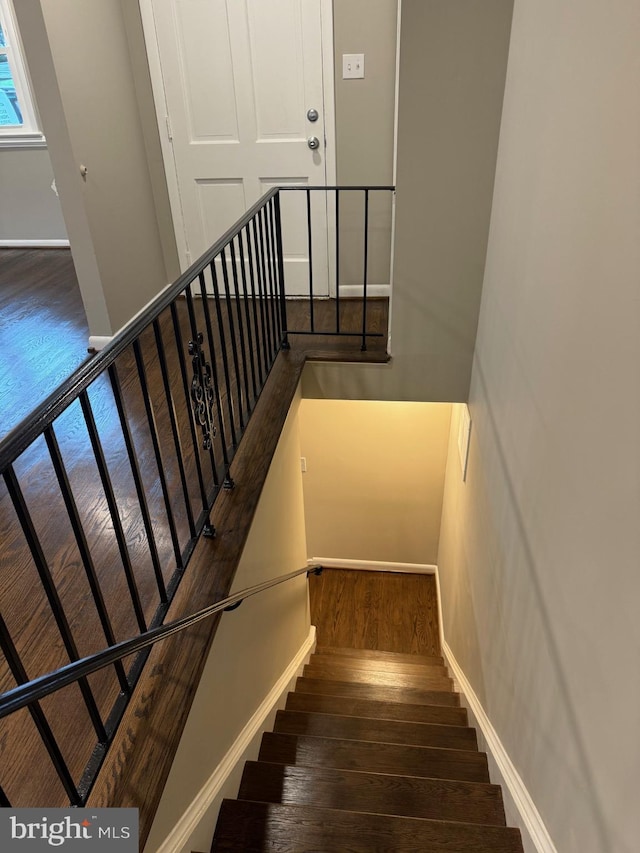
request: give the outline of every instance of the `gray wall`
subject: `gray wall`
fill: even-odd
[[[334,5],[335,102],[336,120],[336,163],[338,184],[357,185],[367,184],[390,185],[393,180],[397,24],[397,0],[338,0]],[[362,284],[363,276],[362,248],[363,210],[362,195],[344,196],[341,207],[341,285]],[[390,273],[391,219],[391,196],[372,194],[370,205],[369,284],[389,284]],[[346,53],[365,53],[365,79],[342,80],[342,56]]]
[[[161,290],[178,272],[177,255],[171,229],[166,192],[158,181],[159,144],[147,71],[139,61],[145,50],[137,5],[123,4],[118,0],[24,0],[16,10],[57,182],[91,333],[95,335],[112,335]],[[80,163],[88,168],[86,182],[79,175]]]
[[[65,240],[67,235],[59,201],[51,186],[54,177],[50,159],[46,148],[0,148],[0,241],[20,240]]]
[[[487,241],[513,0],[402,0],[395,257],[391,336],[393,361],[389,369],[312,365],[305,374],[304,396],[446,401],[467,400]]]
[[[640,827],[637,793],[640,752],[639,716],[640,602],[640,455],[637,425],[640,419],[640,283],[638,163],[640,62],[636,4],[581,2],[579,21],[570,0],[516,0],[487,262],[470,399],[473,426],[467,485],[461,485],[456,459],[448,475],[439,561],[446,637],[543,817],[558,852],[636,852]]]

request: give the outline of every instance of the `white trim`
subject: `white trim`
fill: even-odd
[[[10,239],[0,239],[0,248],[69,248],[70,244],[68,239]]]
[[[391,288],[389,284],[367,284],[367,297],[373,298],[376,297],[389,297],[391,292]],[[363,285],[359,284],[355,285],[340,285],[340,297],[349,298],[357,297],[362,299],[364,291]]]
[[[7,55],[20,109],[22,116],[22,125],[6,125],[0,126],[0,137],[7,141],[11,147],[28,147],[33,145],[33,140],[42,136],[23,48],[12,0],[0,0],[0,19],[3,23],[4,32],[8,40],[8,47],[1,50]]]
[[[98,336],[90,335],[88,341],[88,350],[92,353],[96,353],[101,351],[112,341],[114,336]]]
[[[147,310],[172,283],[169,283],[134,314],[126,324],[120,328],[117,332],[110,336],[91,335],[89,338],[88,347],[91,352],[98,352],[105,348],[113,339],[125,331],[141,314]],[[183,294],[179,294],[180,298]]]
[[[333,0],[321,0],[321,24],[322,56],[324,131],[326,142],[325,150],[325,180],[327,185],[336,185],[336,139],[334,61],[333,14]]]
[[[404,573],[437,575],[437,566],[432,564],[403,563],[395,562],[372,561],[321,557],[315,557],[307,560],[308,565],[320,565],[327,568],[341,568],[351,570],[382,571]]]
[[[539,853],[558,853],[531,796],[485,712],[481,703],[447,643],[443,640],[443,652],[454,677],[465,697],[468,710],[472,718],[469,725],[476,725],[485,741],[489,759],[492,764],[491,781],[495,784],[500,784],[503,790],[503,795],[509,796],[514,808],[510,811],[519,813],[521,822],[519,827],[523,835],[527,835],[533,848]]]
[[[189,254],[184,227],[184,220],[177,173],[173,151],[173,146],[168,134],[168,113],[158,40],[156,30],[153,0],[139,0],[140,10],[153,95],[165,174],[178,253],[182,272],[189,267],[188,259]]]
[[[316,627],[311,625],[308,636],[290,663],[241,732],[214,772],[210,777],[164,841],[155,853],[178,853],[184,849],[204,816],[222,790],[227,780],[239,763],[248,759],[244,756],[255,737],[268,728],[267,718],[280,706],[291,686],[293,680],[298,676],[316,645]]]
[[[38,132],[31,132],[17,131],[11,135],[4,135],[0,136],[0,149],[47,148],[46,140],[43,134]]]

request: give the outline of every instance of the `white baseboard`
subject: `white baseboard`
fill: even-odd
[[[113,340],[113,336],[100,336],[90,335],[88,341],[88,350],[93,353],[99,352],[103,349]]]
[[[517,825],[521,832],[525,851],[535,851],[535,853],[558,853],[531,796],[485,712],[478,698],[448,644],[443,639],[443,652],[453,677],[463,696],[463,703],[467,708],[470,718],[469,724],[476,727],[478,731],[480,748],[486,750],[490,768],[490,775],[492,783],[501,785],[509,825]]]
[[[227,781],[238,765],[243,765],[245,760],[256,757],[247,755],[253,741],[270,727],[268,722],[269,718],[279,707],[283,707],[286,695],[316,646],[316,627],[311,625],[308,636],[295,656],[243,729],[214,772],[209,778],[196,797],[155,853],[180,853],[191,848],[186,846],[203,818],[222,791]]]
[[[373,298],[376,297],[382,297],[389,298],[391,294],[391,286],[388,284],[367,284],[367,297]],[[350,285],[341,285],[339,289],[340,297],[349,298],[363,298],[364,289],[362,284]]]
[[[29,248],[33,249],[40,248],[69,248],[70,244],[68,239],[0,239],[0,248]]]
[[[105,348],[115,337],[125,331],[142,313],[146,311],[171,284],[171,282],[162,288],[158,293],[135,313],[126,324],[119,329],[116,333],[110,336],[90,335],[88,342],[88,348],[90,352],[98,352]]]
[[[308,565],[320,565],[327,568],[339,568],[355,570],[380,571],[419,574],[437,574],[437,566],[429,564],[406,563],[373,561],[320,557],[316,557],[307,560]]]

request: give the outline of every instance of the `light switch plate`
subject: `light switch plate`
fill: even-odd
[[[343,79],[357,79],[364,78],[364,54],[343,54]]]

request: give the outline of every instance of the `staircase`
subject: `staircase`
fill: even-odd
[[[258,760],[246,763],[237,800],[223,801],[211,851],[325,851],[329,853],[384,851],[422,853],[523,853],[519,830],[506,828],[501,787],[490,784],[486,756],[478,751],[475,730],[467,726],[466,710],[461,706],[442,658],[367,650],[320,647],[306,666],[283,710],[278,712],[273,733],[264,734]]]

